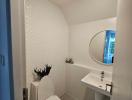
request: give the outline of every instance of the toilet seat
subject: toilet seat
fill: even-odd
[[[54,95],[52,96],[51,96],[47,99],[45,100],[61,100],[58,96]]]

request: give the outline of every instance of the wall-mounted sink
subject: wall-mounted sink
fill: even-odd
[[[101,76],[97,74],[90,72],[92,73],[90,73],[81,80],[81,82],[85,84],[86,86],[87,84],[87,87],[92,89],[96,92],[98,92],[107,96],[111,96],[111,88],[113,87],[109,86],[106,86],[106,84],[110,84],[110,86],[112,82],[112,78],[104,77],[102,81],[101,78]]]

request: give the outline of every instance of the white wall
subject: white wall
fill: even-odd
[[[114,87],[113,92],[113,99],[111,100],[132,100],[132,26],[132,10],[131,12],[132,6],[132,0],[119,0],[118,13],[117,27],[116,50],[115,58],[114,71],[113,78],[114,76],[113,83]]]
[[[25,6],[26,30],[26,60],[27,86],[29,88],[31,83],[33,80],[33,78],[32,71],[34,67],[39,67],[43,66],[48,63],[54,65],[54,67],[53,67],[50,75],[55,85],[55,93],[59,96],[63,95],[63,94],[65,91],[65,59],[68,55],[68,36],[69,38],[68,26],[63,15],[61,11],[58,7],[51,3],[47,0],[26,0],[25,2]]]
[[[85,23],[73,25],[70,28],[70,55],[73,59],[75,63],[75,65],[67,65],[67,69],[66,86],[66,93],[72,97],[76,100],[94,100],[94,93],[92,90],[86,89],[86,87],[81,84],[80,80],[91,71],[88,69],[95,69],[101,71],[106,71],[112,73],[112,66],[105,66],[100,64],[96,62],[92,59],[91,58],[89,54],[89,45],[90,41],[95,34],[101,31],[108,29],[116,29],[116,18],[109,18],[111,19],[107,19],[91,22]],[[81,67],[84,66],[86,67]],[[78,65],[80,66],[77,66]]]
[[[76,65],[72,64],[74,65],[67,64],[67,68],[66,73],[67,73],[66,80],[66,93],[68,96],[72,98],[72,100],[94,100],[94,94],[93,90],[89,89],[83,84],[82,85],[81,79],[85,77],[91,70],[87,68],[85,68],[80,65]]]
[[[11,24],[12,28],[11,26],[12,36],[12,48],[13,64],[13,73],[14,89],[14,100],[23,100],[23,88],[26,87],[26,78],[25,69],[26,71],[25,62],[25,28],[24,24],[25,26],[24,19],[24,1],[22,0],[12,0],[10,1],[11,9]]]
[[[72,67],[67,66],[67,76],[65,76],[66,72],[65,63],[65,59],[68,55],[68,46],[70,46],[69,50],[70,54],[70,56],[74,59],[75,63],[78,63],[84,65],[89,66],[92,68],[96,68],[101,70],[112,71],[112,67],[108,66],[108,67],[101,65],[95,62],[90,58],[89,53],[89,46],[88,48],[91,39],[95,34],[103,30],[110,29],[115,29],[115,19],[109,19],[91,22],[89,23],[85,23],[73,25],[70,26],[70,29],[68,32],[68,26],[66,22],[63,14],[58,7],[53,4],[47,0],[26,0],[25,3],[25,12],[26,34],[26,72],[27,74],[26,79],[27,77],[26,83],[28,88],[29,88],[32,81],[33,81],[33,77],[32,73],[33,67],[40,66],[42,66],[47,63],[52,64],[55,66],[52,70],[50,75],[53,80],[55,84],[56,94],[60,96],[62,96],[65,91],[66,90],[67,94],[72,94],[73,97],[78,98],[77,100],[81,100],[85,98],[86,89],[86,87],[81,86],[80,80],[90,71],[82,68],[76,68],[76,66],[72,66]],[[71,36],[68,35],[70,30],[70,35]],[[68,41],[70,41],[69,45]],[[66,85],[66,89],[65,88]]]
[[[101,70],[112,71],[112,67],[110,66],[104,66],[100,64],[97,63],[91,59],[89,52],[89,44],[93,36],[97,33],[101,31],[109,29],[116,30],[116,18],[112,18],[108,19],[100,20],[97,21],[86,23],[79,24],[73,25],[70,27],[70,56],[74,59],[75,63],[78,63],[84,65],[91,66],[93,67]]]

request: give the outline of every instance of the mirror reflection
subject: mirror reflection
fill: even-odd
[[[114,59],[115,43],[115,36],[116,32],[113,30],[104,30],[106,31],[102,31],[96,34],[91,40],[89,48],[90,48],[90,55],[92,58],[92,59],[96,61],[107,65],[112,65],[110,64],[114,63]]]

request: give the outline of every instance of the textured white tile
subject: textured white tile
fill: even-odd
[[[65,91],[65,59],[68,55],[68,36],[69,38],[68,26],[63,14],[59,8],[47,0],[25,0],[25,32],[26,54],[26,73],[27,87],[30,88],[30,85],[33,80],[33,68],[35,67],[39,67],[43,66],[48,63],[54,65],[54,67],[52,68],[50,76],[53,81],[55,85],[55,93],[59,96],[63,95]]]

